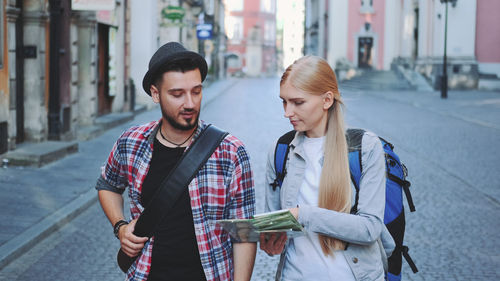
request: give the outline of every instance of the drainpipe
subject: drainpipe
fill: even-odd
[[[50,71],[49,80],[49,106],[48,121],[49,131],[48,138],[52,140],[60,140],[61,125],[60,110],[61,106],[60,101],[60,95],[59,74],[60,76],[59,62],[61,43],[61,13],[62,11],[61,0],[49,0],[50,18],[50,52],[49,73]]]

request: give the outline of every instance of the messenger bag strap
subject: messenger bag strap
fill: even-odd
[[[200,134],[194,142],[183,155],[177,164],[163,181],[150,202],[140,216],[135,226],[134,235],[141,237],[151,237],[156,227],[163,218],[172,207],[199,170],[206,162],[228,133],[223,131],[216,127],[209,124]]]
[[[213,125],[207,125],[200,134],[183,155],[176,165],[169,174],[162,182],[159,188],[155,193],[152,200],[144,210],[137,221],[133,234],[140,237],[152,237],[156,227],[163,218],[175,203],[182,193],[183,189],[187,187],[199,170],[207,161],[228,133],[223,131]],[[121,270],[126,273],[137,257],[129,257],[120,249],[117,255],[117,261]]]

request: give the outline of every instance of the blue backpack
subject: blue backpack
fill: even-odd
[[[415,212],[415,209],[409,188],[411,183],[406,180],[407,174],[407,170],[404,164],[402,164],[398,156],[393,150],[393,145],[382,138],[379,137],[385,153],[386,167],[386,201],[384,217],[384,223],[395,241],[396,247],[388,261],[389,268],[388,269],[387,280],[392,281],[401,280],[402,257],[404,257],[414,273],[418,273],[418,269],[408,253],[409,249],[403,243],[405,227],[405,217],[404,213],[402,192],[404,191],[411,212]],[[361,129],[348,129],[346,135],[349,151],[349,162],[351,179],[356,189],[355,199],[355,203],[351,210],[352,215],[357,213],[357,209],[359,197],[360,181],[362,172],[361,155],[361,143],[363,135],[365,131]],[[286,175],[286,161],[288,157],[289,146],[295,135],[295,131],[291,131],[279,138],[275,150],[274,165],[275,163],[276,178],[270,186],[275,190],[281,186]]]

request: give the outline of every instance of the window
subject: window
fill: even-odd
[[[362,8],[364,6],[370,7],[373,7],[373,0],[361,0],[361,4]]]
[[[361,0],[361,3],[360,12],[364,14],[369,13],[374,13],[373,4],[373,0]]]
[[[226,3],[226,4],[228,11],[232,12],[233,11],[243,11],[244,1],[245,0],[228,0]]]
[[[275,11],[275,1],[273,0],[261,0],[260,3],[260,8],[262,12],[270,13],[274,13]]]
[[[228,16],[226,22],[227,26],[226,27],[227,36],[231,42],[240,42],[243,38],[243,18],[238,16]]]
[[[268,43],[274,44],[275,37],[275,33],[276,34],[274,21],[269,21],[269,20],[265,22],[264,33],[264,40]]]

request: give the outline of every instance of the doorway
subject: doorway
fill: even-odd
[[[109,30],[110,26],[102,24],[98,24],[98,114],[99,116],[107,114],[111,111],[112,98],[109,94]]]
[[[361,68],[372,68],[372,55],[373,41],[373,37],[359,37],[358,42],[358,67]]]
[[[413,60],[416,60],[418,56],[418,46],[419,28],[418,30],[419,24],[419,9],[418,7],[414,9],[415,23],[413,31],[413,43],[412,56]]]

